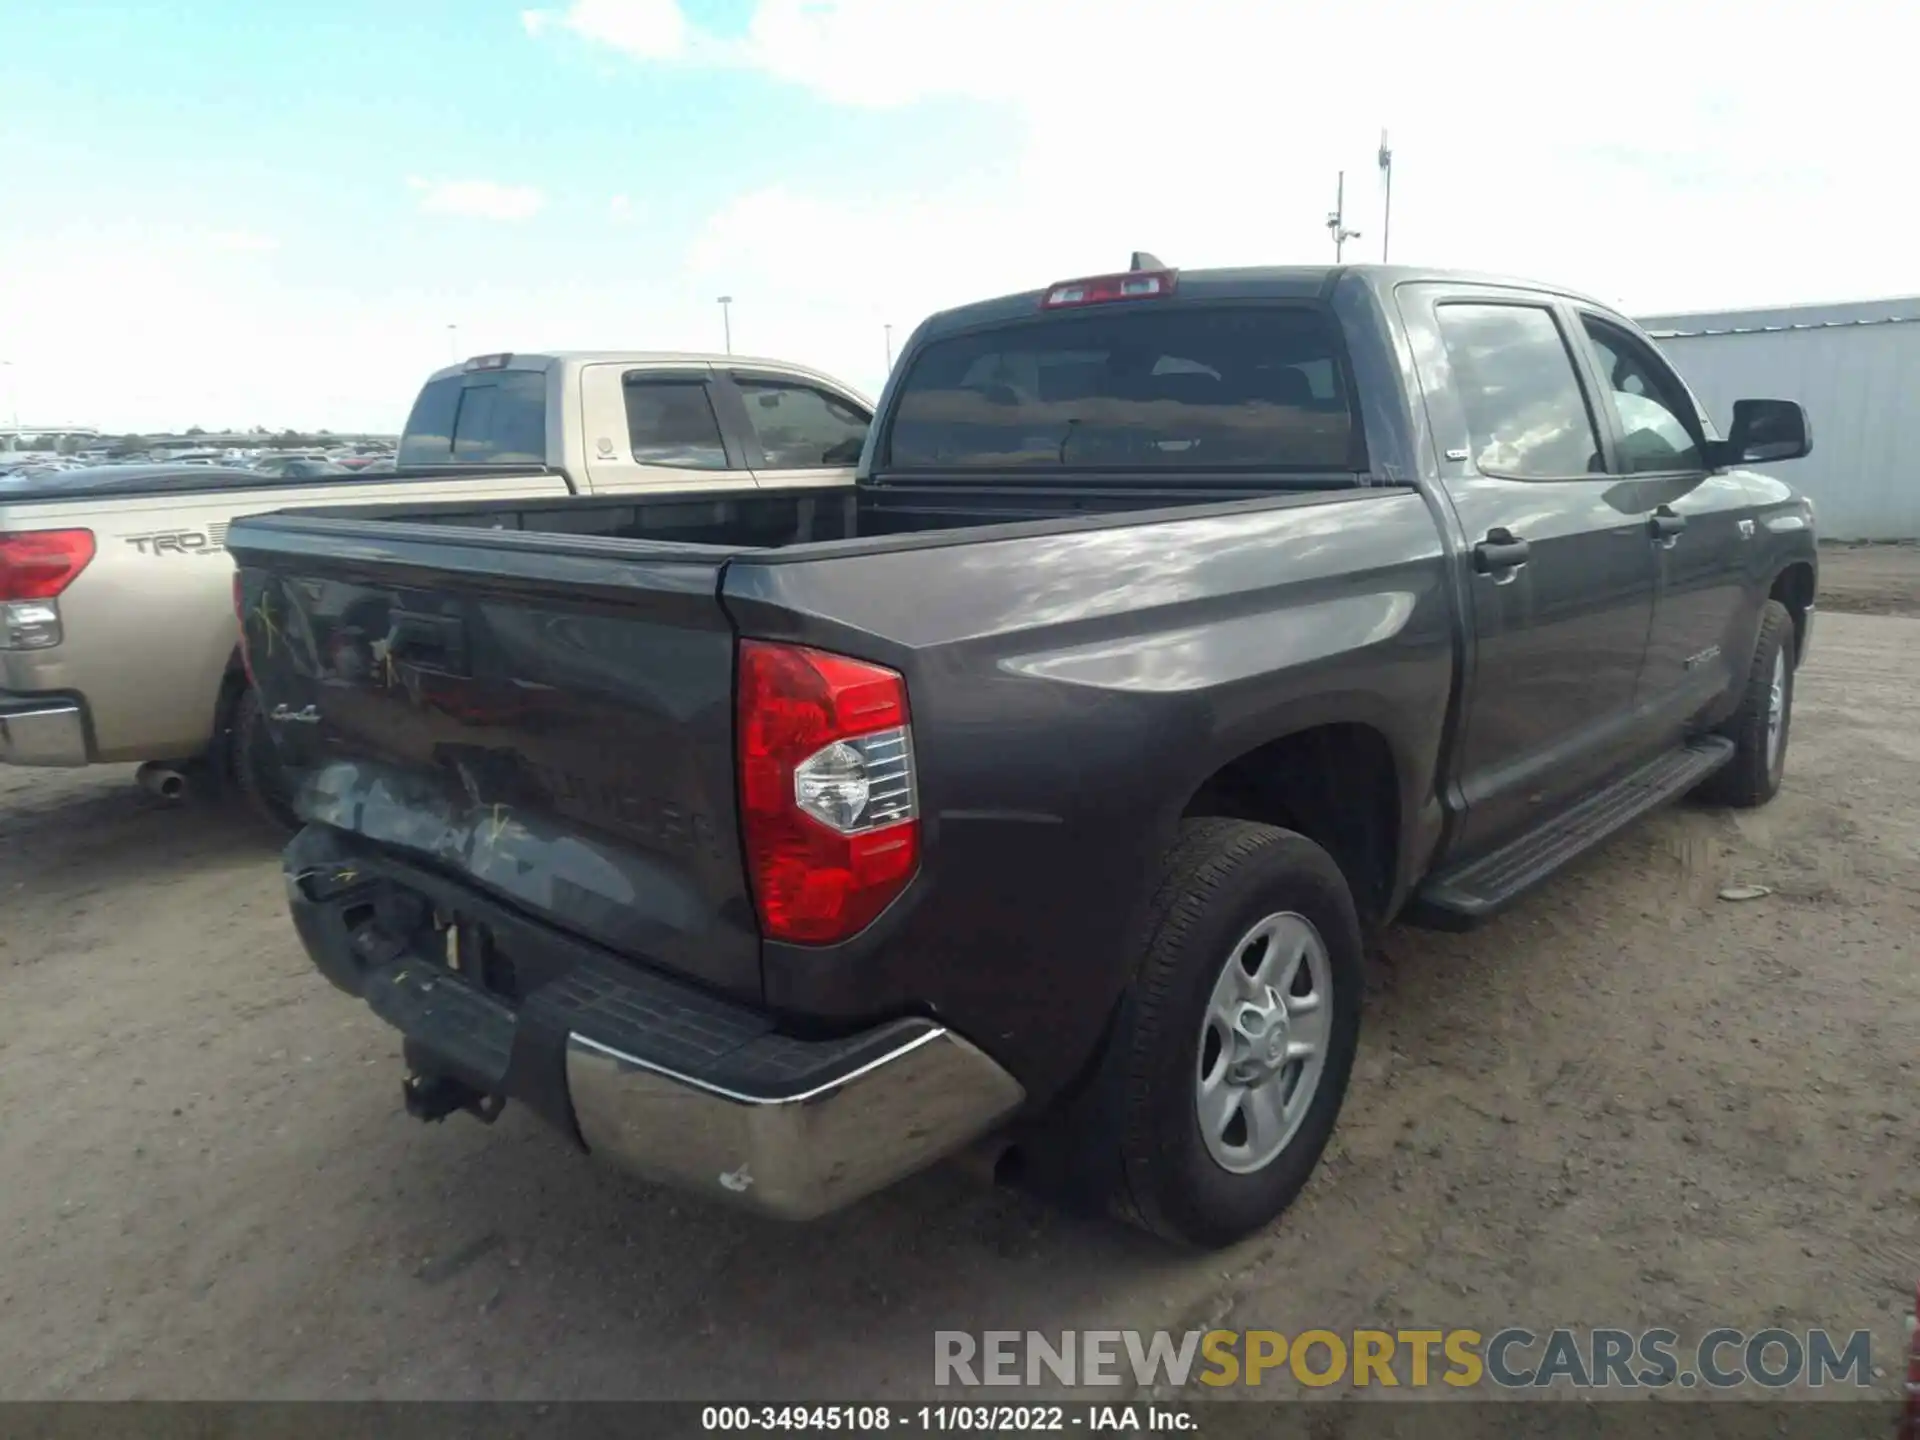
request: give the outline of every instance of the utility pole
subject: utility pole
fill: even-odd
[[[457,324],[449,323],[446,327],[448,335],[448,359],[450,364],[457,361]]]
[[[890,373],[893,363],[891,340],[892,325],[889,323],[884,325],[886,352],[886,369]]]
[[[1390,232],[1392,159],[1392,153],[1388,141],[1388,133],[1383,128],[1377,159],[1382,178],[1384,193],[1382,236],[1382,263],[1387,263]]]
[[[1361,231],[1346,229],[1344,222],[1344,171],[1340,171],[1338,177],[1336,208],[1329,214],[1326,224],[1336,248],[1336,263],[1340,263],[1344,244],[1348,240],[1360,238]]]
[[[733,298],[729,295],[723,295],[717,298],[717,302],[722,309],[723,317],[723,328],[725,343],[725,353],[732,355],[730,324],[730,307]]]

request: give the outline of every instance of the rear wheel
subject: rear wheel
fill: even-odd
[[[1102,1077],[1117,1155],[1113,1201],[1123,1217],[1167,1238],[1203,1246],[1225,1245],[1266,1225],[1292,1202],[1311,1174],[1331,1134],[1347,1087],[1358,1037],[1363,978],[1361,929],[1347,883],[1328,853],[1303,835],[1249,822],[1207,818],[1185,822],[1154,901],[1139,973],[1122,1006]]]
[[[241,691],[233,707],[229,753],[232,781],[245,806],[257,817],[281,831],[297,830],[299,823],[292,808],[290,779],[280,762],[265,713],[256,693],[250,686]]]

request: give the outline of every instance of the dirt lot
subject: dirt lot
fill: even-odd
[[[1766,811],[1740,815],[1683,807],[1645,822],[1475,936],[1391,933],[1379,959],[1354,1090],[1327,1162],[1298,1207],[1268,1234],[1220,1257],[1186,1256],[937,1171],[810,1228],[782,1228],[722,1213],[599,1171],[515,1109],[490,1130],[464,1120],[424,1128],[400,1114],[397,1037],[311,972],[285,920],[272,844],[209,815],[160,809],[117,771],[0,777],[0,1397],[904,1397],[929,1391],[934,1328],[1235,1327],[1670,1325],[1691,1336],[1714,1324],[1869,1327],[1892,1389],[1920,1249],[1920,621],[1826,613],[1801,684],[1786,792]],[[1743,904],[1716,898],[1728,882],[1760,882],[1775,893]]]
[[[1820,605],[1824,610],[1867,614],[1920,615],[1920,544],[1830,544],[1822,547]]]

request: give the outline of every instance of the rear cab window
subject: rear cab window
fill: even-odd
[[[1048,316],[932,341],[914,359],[890,416],[885,465],[895,471],[985,468],[1008,470],[1351,472],[1365,468],[1339,330],[1329,314],[1306,303],[1249,303],[1214,305],[1117,305],[1068,316]]]

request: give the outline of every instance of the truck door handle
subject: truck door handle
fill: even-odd
[[[1475,570],[1483,575],[1515,570],[1527,562],[1530,552],[1529,543],[1503,527],[1495,527],[1489,530],[1485,538],[1473,547],[1473,561]]]
[[[1652,538],[1664,548],[1670,548],[1687,525],[1686,517],[1673,512],[1669,507],[1662,505],[1649,518],[1649,530]]]
[[[467,646],[463,622],[459,618],[397,610],[391,610],[388,655],[395,661],[404,661],[419,668],[458,677],[469,674]]]

